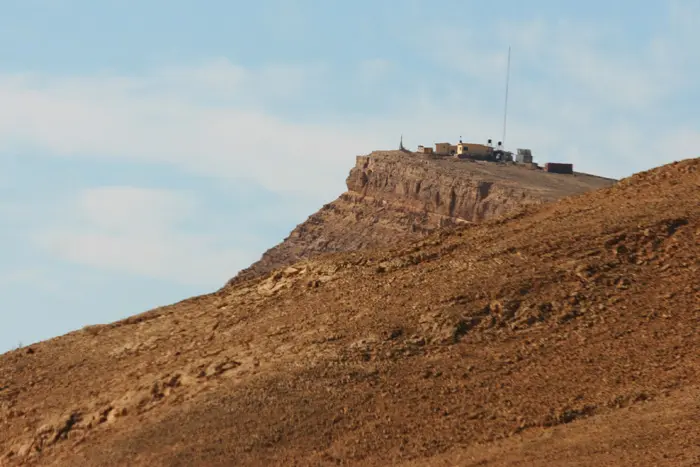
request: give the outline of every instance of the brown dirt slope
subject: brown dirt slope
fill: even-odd
[[[636,175],[606,189],[530,209],[505,218],[443,231],[398,249],[325,255],[253,280],[108,325],[94,326],[0,356],[0,463],[7,465],[564,465],[696,465],[700,464],[700,160],[694,158]]]
[[[237,275],[230,283],[254,278],[281,267],[324,253],[391,247],[410,240],[417,240],[431,233],[440,227],[470,222],[478,222],[512,212],[526,206],[538,204],[611,186],[615,180],[579,173],[568,175],[546,173],[541,170],[532,170],[520,165],[470,161],[398,151],[377,151],[365,156],[359,156],[346,181],[348,191],[297,226],[283,242],[264,253],[261,259]]]

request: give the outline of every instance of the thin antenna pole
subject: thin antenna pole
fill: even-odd
[[[511,48],[509,45],[508,54],[507,71],[506,86],[505,99],[504,116],[503,131],[503,135],[502,139],[503,147],[505,147],[506,139],[507,117],[508,104],[509,82],[510,67],[511,53]]]

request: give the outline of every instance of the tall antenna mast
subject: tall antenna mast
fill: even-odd
[[[505,103],[504,114],[503,131],[503,135],[502,139],[503,145],[505,148],[506,139],[507,117],[508,104],[509,82],[510,67],[511,53],[511,49],[510,45],[508,51],[507,74],[506,82]]]

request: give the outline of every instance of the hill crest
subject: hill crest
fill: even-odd
[[[471,222],[477,222],[511,213],[530,205],[536,205],[610,186],[616,182],[612,179],[579,173],[571,175],[548,173],[531,165],[468,160],[403,151],[375,151],[368,155],[357,156],[355,166],[351,169],[346,181],[347,191],[296,227],[286,239],[263,254],[261,259],[238,274],[231,282],[250,279],[296,262],[326,253],[390,247],[426,236],[440,228]]]

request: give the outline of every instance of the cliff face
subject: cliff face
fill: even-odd
[[[406,155],[376,154],[368,156],[358,156],[356,165],[351,171],[347,181],[348,191],[361,195],[360,200],[364,197],[372,197],[383,201],[393,208],[401,207],[414,212],[427,212],[448,223],[462,221],[479,221],[511,211],[526,204],[540,203],[541,199],[529,196],[526,190],[516,185],[498,182],[489,172],[480,174],[475,162],[421,158],[410,158]],[[507,167],[483,166],[489,169],[499,168],[503,171]],[[527,175],[523,172],[517,175]]]
[[[416,239],[432,232],[437,228],[462,223],[477,222],[510,213],[529,205],[538,204],[612,185],[614,180],[583,174],[565,175],[551,174],[521,166],[431,157],[420,154],[397,151],[378,151],[366,156],[359,156],[346,181],[348,190],[333,202],[326,205],[293,230],[289,237],[265,253],[260,260],[238,274],[231,282],[251,279],[270,271],[322,253],[389,247],[405,240]]]

